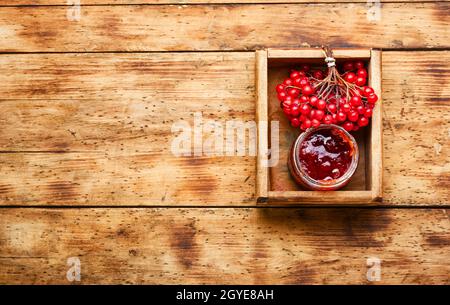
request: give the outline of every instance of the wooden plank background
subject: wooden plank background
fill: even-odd
[[[450,266],[448,256],[450,222],[446,210],[344,209],[211,209],[198,208],[178,209],[0,209],[0,282],[23,283],[66,283],[67,257],[78,257],[81,263],[82,283],[117,283],[250,284],[327,284],[366,283],[366,258],[375,256],[382,260],[382,283],[433,283],[449,283]]]
[[[3,37],[0,52],[50,52],[121,51],[240,50],[252,50],[265,47],[292,48],[328,44],[338,47],[411,48],[449,48],[450,34],[448,29],[450,2],[436,2],[434,3],[386,3],[381,6],[381,21],[371,22],[367,20],[367,7],[365,3],[310,4],[228,5],[195,5],[175,6],[171,5],[151,6],[142,5],[92,6],[82,6],[80,22],[67,20],[67,6],[10,7],[2,7],[0,11],[0,31]],[[301,15],[301,24],[306,26],[297,26]],[[331,16],[328,18],[317,18],[317,16]]]
[[[339,0],[248,0],[250,1],[242,0],[80,0],[81,5],[108,5],[129,4],[140,5],[145,4],[152,5],[171,4],[173,5],[178,4],[182,5],[187,4],[251,4],[266,3],[270,4],[277,3],[283,4],[290,3],[333,3],[346,2]],[[77,0],[3,0],[1,6],[39,5],[70,5],[77,2]],[[444,2],[437,0],[411,0],[408,2]],[[404,0],[381,0],[380,3],[389,2],[404,2]],[[367,3],[367,0],[353,0],[352,3]]]
[[[255,157],[174,157],[170,149],[173,138],[171,128],[173,122],[184,119],[193,126],[193,113],[203,111],[205,119],[216,119],[224,124],[228,120],[239,119],[245,121],[255,120],[255,56],[253,52],[237,53],[80,54],[13,54],[0,56],[2,110],[0,120],[3,127],[0,139],[1,153],[0,200],[7,205],[255,205]],[[446,100],[450,94],[450,51],[403,52],[385,52],[383,57],[384,143],[384,205],[448,205],[450,196],[449,138],[450,124],[449,104]],[[434,129],[433,133],[424,132]]]
[[[82,0],[81,21],[68,21],[66,0],[5,0],[0,5],[0,107],[0,283],[66,283],[67,257],[80,257],[82,264],[82,283],[235,283],[244,284],[315,283],[366,283],[366,257],[375,256],[382,260],[382,283],[450,283],[449,231],[450,175],[450,103],[449,2],[419,1],[381,3],[381,21],[368,21],[366,1],[272,1],[258,0],[250,2],[221,0],[142,0]],[[192,124],[194,112],[203,111],[204,119],[249,121],[255,118],[255,50],[270,47],[290,48],[321,45],[325,43],[338,47],[374,47],[383,49],[382,63],[384,167],[384,208],[370,209],[285,209],[247,208],[255,205],[255,157],[175,157],[170,153],[171,124],[181,118]]]

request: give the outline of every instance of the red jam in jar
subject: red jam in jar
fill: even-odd
[[[309,176],[316,180],[332,180],[341,177],[348,169],[352,161],[352,148],[349,142],[344,139],[339,133],[331,129],[323,129],[309,135],[301,144],[299,153],[300,165]]]
[[[356,170],[359,156],[357,143],[353,137],[340,126],[329,124],[331,125],[322,125],[315,129],[310,129],[300,135],[294,143],[289,154],[288,166],[290,171],[296,182],[306,188],[313,190],[336,190],[346,185]]]

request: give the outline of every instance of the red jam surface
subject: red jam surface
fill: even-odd
[[[348,139],[337,130],[323,129],[309,135],[301,144],[299,154],[300,166],[304,169],[305,173],[315,180],[330,180],[337,179],[346,173],[352,161],[353,149]]]

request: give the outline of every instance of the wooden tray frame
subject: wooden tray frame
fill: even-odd
[[[373,116],[369,125],[371,129],[368,133],[369,139],[365,141],[369,143],[367,156],[365,160],[366,166],[366,190],[342,190],[325,192],[321,191],[298,190],[288,191],[273,191],[270,187],[270,169],[263,165],[267,157],[265,153],[269,147],[269,131],[270,125],[268,111],[268,77],[270,65],[281,63],[285,64],[294,61],[319,62],[325,58],[321,49],[299,49],[293,50],[269,49],[256,51],[256,82],[257,98],[256,117],[258,124],[258,149],[256,179],[256,199],[258,204],[273,205],[283,204],[292,205],[328,205],[332,206],[365,205],[381,202],[382,198],[382,114],[381,81],[381,51],[370,49],[333,49],[335,59],[363,59],[369,61],[369,83],[374,89],[379,98],[375,108]]]

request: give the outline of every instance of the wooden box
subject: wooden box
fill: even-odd
[[[275,89],[276,84],[280,83],[287,77],[289,69],[300,63],[309,63],[319,65],[324,65],[324,55],[321,49],[306,49],[290,50],[271,49],[257,51],[256,58],[257,106],[256,115],[258,122],[258,148],[256,190],[256,196],[258,204],[321,205],[360,205],[380,202],[382,198],[382,140],[381,51],[366,49],[333,49],[334,56],[338,64],[348,59],[361,59],[368,63],[369,73],[368,84],[373,87],[379,98],[368,126],[352,133],[359,144],[360,158],[358,168],[348,185],[337,191],[310,191],[298,186],[291,177],[287,165],[287,156],[291,145],[301,131],[297,128],[292,128],[281,110]],[[267,150],[271,144],[271,124],[273,120],[279,121],[279,161],[277,165],[270,167],[264,165],[267,158]]]

